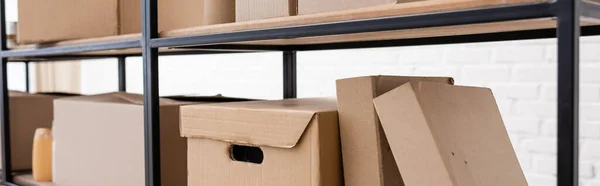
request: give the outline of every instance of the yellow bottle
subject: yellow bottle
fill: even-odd
[[[38,128],[35,132],[33,148],[33,163],[32,168],[33,176],[35,181],[46,182],[52,181],[52,147],[53,139],[51,130],[47,128]]]

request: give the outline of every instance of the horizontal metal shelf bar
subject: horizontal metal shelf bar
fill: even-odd
[[[12,57],[24,57],[47,56],[66,54],[73,53],[89,52],[122,49],[135,48],[141,47],[140,40],[127,40],[125,41],[108,42],[100,43],[87,44],[68,46],[61,46],[44,48],[36,49],[26,49],[6,50],[0,52],[0,56],[5,58]]]
[[[391,40],[353,42],[339,43],[319,44],[292,46],[289,46],[295,50],[300,51],[330,50],[345,49],[376,48],[385,47],[417,46],[428,45],[475,43],[521,40],[556,38],[556,28],[552,28],[548,29],[530,30],[493,33],[446,36],[424,38],[415,38]],[[589,36],[600,35],[600,26],[587,26],[582,28],[581,36]]]
[[[214,34],[203,35],[153,39],[151,43],[151,47],[169,47],[224,43],[278,39],[320,36],[372,32],[417,28],[445,26],[491,22],[510,21],[512,20],[554,17],[554,11],[551,10],[554,3],[546,3],[508,6],[490,8],[465,10],[448,12],[390,17],[329,23],[277,28]]]

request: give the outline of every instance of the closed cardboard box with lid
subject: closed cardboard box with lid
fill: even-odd
[[[430,185],[445,186],[526,186],[527,183],[512,146],[491,90],[486,88],[455,86],[446,84],[426,82],[411,82],[390,91],[374,99],[375,106],[405,185],[410,186]]]
[[[55,100],[55,109],[53,130],[55,143],[53,180],[58,186],[145,186],[143,96],[135,94],[121,93],[110,93],[101,95],[74,97]],[[230,101],[230,99],[219,97],[208,97],[204,98],[187,98],[185,102],[161,98],[160,103],[160,124],[161,170],[161,185],[178,186],[185,186],[187,174],[187,140],[181,137],[179,131],[179,110],[181,105],[189,104],[193,101],[202,103],[220,101]]]
[[[292,16],[297,15],[298,9],[298,0],[236,0],[236,22],[263,19],[281,17]]]
[[[32,150],[35,130],[38,128],[49,128],[52,126],[53,116],[53,99],[69,96],[65,94],[32,94],[21,92],[9,91],[10,121],[11,153],[13,170],[30,170],[32,167]]]
[[[208,185],[231,186],[268,186],[272,185],[299,186],[334,186],[343,185],[336,104],[334,99],[317,98],[319,99],[292,99],[276,101],[258,101],[250,102],[196,105],[184,106],[181,113],[181,132],[183,136],[188,137],[188,186]]]
[[[141,0],[19,0],[18,6],[19,20],[17,37],[20,43],[35,43],[108,36],[137,33],[141,33]],[[235,0],[159,0],[158,13],[159,31],[178,29],[213,24],[235,22]]]
[[[368,76],[337,80],[337,87],[338,109],[339,114],[342,151],[344,170],[345,186],[394,186],[403,185],[402,178],[399,171],[380,123],[375,111],[372,100],[377,97],[397,87],[412,81],[422,81],[437,82],[449,84],[453,84],[453,79],[446,77],[414,77],[392,76]]]
[[[301,15],[316,13],[328,12],[346,10],[377,6],[388,6],[403,3],[417,1],[421,0],[299,0],[298,7],[298,13]]]

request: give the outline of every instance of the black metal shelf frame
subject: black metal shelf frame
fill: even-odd
[[[296,81],[296,61],[297,51],[382,47],[497,41],[527,39],[558,38],[558,90],[557,127],[558,133],[557,186],[578,186],[578,158],[579,146],[578,142],[579,90],[579,36],[600,35],[600,26],[579,27],[581,17],[596,21],[600,19],[600,4],[577,0],[555,0],[550,2],[482,8],[425,14],[389,17],[308,25],[214,34],[167,38],[159,38],[157,26],[157,0],[142,0],[142,39],[70,46],[53,47],[38,49],[8,50],[6,46],[5,17],[5,0],[0,0],[0,56],[2,60],[0,67],[0,121],[3,171],[1,176],[6,183],[12,185],[12,176],[10,149],[9,108],[7,84],[7,72],[6,65],[9,59],[19,62],[18,57],[24,58],[26,63],[40,61],[105,58],[113,57],[118,59],[119,91],[126,91],[125,59],[130,56],[136,56],[140,54],[110,56],[106,55],[68,55],[74,53],[133,48],[142,48],[144,85],[144,125],[146,186],[161,186],[160,180],[159,111],[158,65],[159,55],[176,55],[222,53],[218,52],[204,51],[211,49],[222,49],[234,52],[247,51],[283,51],[283,98],[295,98],[297,90]],[[537,18],[557,18],[557,29],[543,29],[537,30],[424,38],[320,44],[277,46],[243,45],[223,45],[217,43],[222,43],[332,35],[444,26],[520,20]],[[199,50],[168,53],[159,53],[159,47],[179,47]]]

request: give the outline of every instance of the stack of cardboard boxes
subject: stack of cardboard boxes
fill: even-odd
[[[17,38],[19,44],[46,43],[74,39],[81,39],[141,33],[141,0],[54,0],[50,1],[30,0],[20,0],[18,4],[19,20]],[[281,17],[338,11],[368,7],[398,4],[418,0],[285,0],[158,0],[158,31],[166,31],[211,25]]]
[[[419,185],[476,186],[511,186],[527,185],[504,126],[491,91],[486,88],[455,86],[452,78],[436,77],[369,76],[337,80],[337,98],[315,98],[266,101],[252,101],[219,97],[199,98],[164,98],[160,100],[161,177],[162,185],[177,186],[219,185],[224,186],[254,185],[259,186],[293,185],[302,186],[333,186],[337,185],[358,186],[415,186]],[[111,93],[99,95],[62,98],[54,100],[54,184],[60,186],[122,185],[127,186],[144,185],[144,153],[142,96],[128,93]]]

